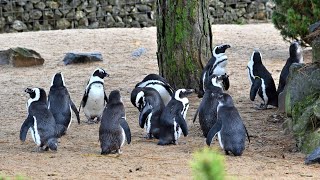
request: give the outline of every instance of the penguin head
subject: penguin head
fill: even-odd
[[[97,68],[97,70],[96,68],[92,75],[93,76],[97,76],[102,79],[105,77],[109,77],[109,75],[105,70],[101,68]]]
[[[293,41],[295,42],[292,42],[289,48],[289,51],[290,57],[298,57],[300,59],[302,58],[302,49],[299,42],[297,41]],[[303,61],[303,60],[299,60],[302,61]],[[301,63],[303,62],[298,62]]]
[[[234,106],[233,100],[231,96],[229,94],[225,93],[221,93],[213,95],[216,96],[217,100],[219,103],[218,107],[219,106]]]
[[[207,79],[209,79],[208,86],[209,88],[213,86],[216,87],[223,88],[224,86],[223,81],[225,77],[226,76],[227,79],[228,77],[228,75],[218,75],[212,74],[214,75],[212,75]]]
[[[57,73],[53,76],[51,86],[57,87],[61,87],[65,86],[64,78],[62,73],[60,72],[58,73]]]
[[[49,140],[48,138],[48,143],[47,143],[49,148],[51,149],[49,150],[56,151],[57,151],[57,145],[58,147],[57,139],[55,138],[51,138]]]
[[[215,57],[219,55],[220,54],[224,54],[226,50],[227,49],[231,47],[230,45],[226,44],[221,44],[223,45],[219,45],[214,48],[213,52],[213,56],[215,56]]]
[[[37,101],[46,102],[47,98],[45,90],[42,88],[27,88],[26,87],[25,92],[29,94],[30,98],[27,105],[29,106],[32,102]]]
[[[131,102],[134,106],[138,108],[139,111],[141,111],[143,105],[144,97],[144,92],[141,90],[144,88],[137,87],[133,89],[131,93]]]
[[[174,98],[178,100],[178,99],[182,99],[187,97],[189,95],[193,93],[195,91],[192,89],[178,89],[175,93],[175,97]]]
[[[110,92],[109,97],[109,103],[113,104],[111,103],[117,103],[122,102],[120,92],[119,90],[114,90]]]
[[[251,58],[251,62],[252,60],[254,64],[262,64],[262,56],[260,52],[258,51],[260,50],[255,49],[252,54]]]

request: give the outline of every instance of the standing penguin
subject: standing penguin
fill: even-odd
[[[105,93],[104,81],[104,77],[109,77],[109,75],[105,70],[101,68],[97,68],[93,73],[87,85],[79,108],[79,112],[80,112],[80,108],[83,107],[85,115],[88,119],[88,123],[93,123],[95,118],[97,118],[97,124],[101,119],[101,117],[105,106],[108,101],[108,99]]]
[[[32,137],[34,141],[37,145],[39,150],[46,150],[50,149],[56,152],[57,148],[57,142],[56,129],[55,131],[56,126],[55,119],[50,111],[47,107],[47,99],[46,92],[41,88],[28,88],[24,91],[30,95],[30,99],[27,101],[27,105],[28,115],[26,119],[23,123],[20,130],[20,140],[24,142],[28,131],[30,129]]]
[[[120,148],[124,145],[125,139],[129,145],[131,141],[131,134],[130,129],[126,121],[125,109],[121,98],[119,90],[115,90],[110,93],[109,98],[109,102],[103,112],[102,118],[99,130],[99,139],[101,147],[101,154],[119,153],[120,155],[121,151]]]
[[[171,99],[172,95],[174,94],[174,90],[166,80],[162,77],[156,74],[150,74],[146,76],[141,82],[137,83],[131,94],[131,101],[133,105],[139,109],[140,112],[139,106],[142,106],[136,103],[139,103],[136,98],[138,89],[136,88],[149,87],[153,88],[158,91],[164,103],[164,105],[167,105]]]
[[[251,83],[250,96],[250,101],[254,101],[255,98],[257,93],[262,98],[263,102],[258,109],[267,109],[268,105],[272,105],[273,106],[278,107],[278,96],[275,85],[274,81],[270,73],[265,67],[262,63],[262,59],[261,54],[258,50],[255,50],[252,54],[250,61],[248,63],[248,67],[247,65],[249,79]]]
[[[286,62],[286,63],[281,72],[279,80],[278,88],[277,90],[278,94],[279,94],[283,91],[286,84],[287,77],[289,73],[289,69],[291,65],[291,64],[296,63],[303,63],[303,58],[302,51],[301,47],[298,42],[295,41],[290,45],[289,50],[289,55],[290,55]]]
[[[189,105],[189,99],[186,97],[194,91],[191,89],[178,89],[175,93],[171,100],[165,108],[162,113],[160,119],[160,127],[159,140],[158,145],[178,144],[177,143],[177,141],[181,134],[181,131],[186,137],[188,134],[188,129],[186,121],[186,116]]]
[[[161,97],[157,90],[154,89],[149,87],[143,87],[145,88],[141,88],[141,90],[137,95],[137,99],[143,99],[143,106],[140,113],[139,120],[139,124],[141,128],[145,128],[147,133],[147,137],[148,139],[152,139],[154,137],[158,139],[159,137],[159,133],[160,129],[159,125],[161,114],[163,110],[165,107]]]
[[[48,97],[48,109],[50,110],[54,117],[57,125],[56,129],[58,137],[60,137],[65,134],[68,128],[70,127],[72,119],[71,109],[73,110],[76,115],[78,123],[79,124],[80,124],[80,120],[79,113],[75,105],[71,99],[70,95],[65,85],[64,78],[62,73],[56,73],[53,77]]]
[[[226,76],[224,75],[218,76],[214,74],[207,78],[205,85],[206,86],[206,90],[197,111],[199,111],[199,121],[201,129],[205,138],[210,130],[217,120],[217,109],[218,103],[217,99],[215,95],[223,92],[223,76]],[[195,115],[194,122],[196,118],[196,116]]]
[[[223,45],[216,46],[213,51],[213,55],[204,68],[201,75],[200,82],[198,97],[200,98],[203,97],[205,91],[205,87],[204,83],[206,82],[204,78],[208,77],[213,74],[220,75],[225,75],[226,73],[226,68],[225,70],[228,60],[227,62],[228,59],[225,53],[225,50],[231,47],[231,46],[227,44],[223,44]],[[225,80],[224,78],[225,89],[228,90],[229,86],[229,80],[227,77]]]
[[[218,135],[218,139],[221,147],[225,152],[228,156],[230,151],[234,156],[241,156],[245,148],[246,134],[250,143],[250,140],[245,126],[242,120],[238,111],[235,107],[232,99],[230,95],[225,93],[215,94],[219,103],[217,109],[217,121],[210,130],[207,136],[206,142],[209,147],[212,141],[212,140],[217,133]]]

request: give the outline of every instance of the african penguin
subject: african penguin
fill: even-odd
[[[57,125],[56,129],[58,136],[59,137],[60,137],[65,134],[68,128],[70,127],[72,119],[71,109],[73,110],[77,118],[78,124],[80,124],[80,120],[79,113],[75,105],[71,99],[70,95],[65,85],[64,78],[62,73],[57,73],[53,76],[50,90],[48,96],[48,109],[50,110],[54,117]]]
[[[241,156],[245,148],[246,134],[250,143],[250,140],[245,126],[242,120],[238,111],[235,107],[232,98],[229,94],[223,93],[215,94],[219,103],[217,107],[217,121],[212,127],[208,133],[206,140],[207,145],[210,146],[215,135],[218,134],[218,139],[221,147],[228,156],[230,151],[234,156]]]
[[[38,146],[37,151],[49,149],[55,151],[57,150],[57,140],[56,125],[55,120],[51,112],[47,107],[47,96],[45,91],[41,88],[28,88],[24,91],[29,94],[31,98],[27,102],[27,109],[28,113],[27,117],[23,123],[20,130],[20,140],[24,142],[26,138],[28,130],[30,130],[32,137],[34,141]]]
[[[273,106],[278,107],[278,96],[275,85],[274,81],[271,74],[270,73],[262,63],[262,58],[261,53],[257,50],[255,50],[252,54],[247,66],[249,79],[251,83],[250,96],[250,101],[254,101],[257,93],[262,98],[263,102],[258,109],[267,109],[268,105],[272,105]]]
[[[289,69],[291,65],[291,64],[296,63],[303,63],[303,59],[302,50],[298,42],[297,41],[293,41],[295,42],[292,42],[289,48],[289,55],[290,55],[286,62],[286,63],[282,70],[280,74],[279,82],[277,91],[279,95],[282,91],[283,91],[286,84],[286,81],[289,73]]]
[[[93,123],[95,118],[97,118],[97,124],[101,119],[101,117],[105,106],[108,101],[108,99],[105,93],[104,81],[104,77],[109,77],[109,75],[105,70],[101,68],[97,68],[92,74],[92,75],[86,86],[84,94],[79,108],[79,112],[80,112],[80,108],[83,107],[84,113],[87,119],[88,119],[88,123]]]
[[[178,144],[177,143],[177,141],[181,134],[181,131],[186,137],[188,134],[188,129],[186,121],[186,116],[189,105],[189,101],[187,97],[187,96],[193,92],[195,91],[191,89],[178,89],[175,93],[171,100],[168,104],[164,109],[161,115],[160,120],[160,127],[159,140],[158,145]]]
[[[147,134],[146,138],[151,139],[154,137],[158,139],[159,137],[159,133],[160,129],[159,124],[161,114],[165,106],[158,91],[152,88],[148,87],[143,87],[145,88],[141,88],[141,90],[137,95],[137,99],[142,99],[143,103],[142,109],[140,113],[139,120],[139,124],[141,128],[145,128],[147,133]]]
[[[223,44],[215,47],[212,53],[213,53],[213,55],[204,68],[201,75],[200,82],[198,97],[200,98],[203,97],[205,91],[205,87],[204,83],[206,82],[204,78],[208,77],[213,74],[220,75],[225,75],[226,73],[226,68],[225,70],[228,61],[227,57],[225,53],[225,50],[231,47],[231,46],[227,44]],[[225,89],[228,90],[229,86],[229,80],[227,77],[224,81]]]
[[[101,147],[101,154],[119,153],[120,155],[121,151],[120,148],[124,145],[125,139],[129,145],[131,141],[131,134],[130,129],[126,120],[125,109],[123,103],[121,99],[120,92],[117,90],[112,90],[109,96],[109,101],[105,108],[103,112],[102,118],[99,130],[99,139]]]
[[[217,109],[218,103],[217,99],[215,95],[223,92],[223,75],[218,76],[214,74],[207,78],[205,86],[206,86],[206,90],[200,104],[198,109],[197,112],[199,112],[199,123],[204,137],[207,137],[207,135],[210,130],[217,120]],[[196,118],[196,116],[195,115],[194,122]]]
[[[156,74],[150,74],[146,76],[141,82],[137,83],[131,94],[131,100],[132,104],[140,110],[139,107],[140,105],[135,103],[139,102],[136,99],[137,92],[136,88],[149,87],[153,88],[158,91],[164,103],[164,105],[167,105],[171,99],[172,95],[174,94],[174,90],[166,80],[162,77]]]

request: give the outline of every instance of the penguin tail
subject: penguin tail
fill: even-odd
[[[48,148],[49,146],[50,150],[55,151],[57,151],[57,145],[58,147],[57,143],[57,139],[55,138],[50,138],[48,141]]]

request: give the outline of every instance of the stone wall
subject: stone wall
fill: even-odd
[[[16,32],[42,30],[64,29],[75,28],[94,28],[117,27],[142,27],[155,26],[155,20],[156,0],[48,0],[0,0],[0,32]],[[261,20],[265,20],[271,17],[271,12],[274,7],[274,3],[270,0],[209,0],[209,7],[211,23],[245,23],[254,19]]]

